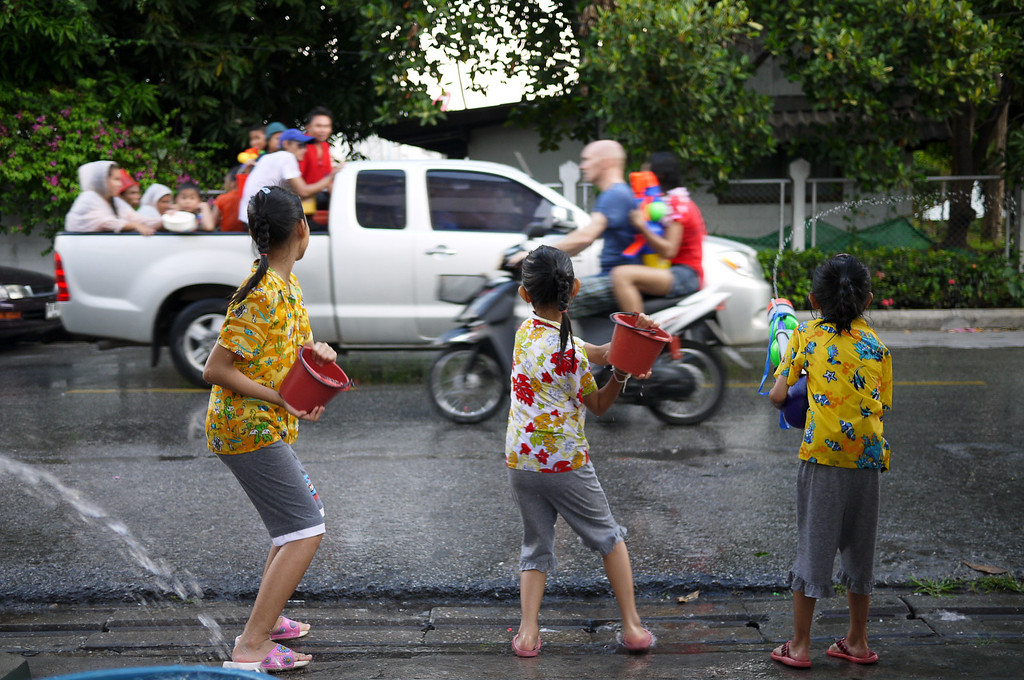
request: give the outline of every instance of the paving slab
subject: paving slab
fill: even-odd
[[[317,625],[313,634],[291,645],[316,656],[314,664],[292,676],[298,678],[386,678],[390,680],[449,678],[574,678],[607,678],[652,679],[686,677],[746,678],[795,677],[797,672],[769,661],[767,652],[792,632],[790,598],[758,594],[711,594],[685,606],[664,598],[638,601],[638,606],[658,642],[649,655],[626,655],[615,639],[620,626],[613,600],[549,598],[542,617],[542,653],[536,660],[517,659],[509,644],[519,617],[518,608],[504,603],[437,601],[310,602],[289,606],[289,614]],[[898,678],[1021,677],[1019,660],[1024,657],[1024,610],[1019,596],[966,594],[955,598],[919,598],[897,590],[876,592],[871,613],[872,646],[883,659],[875,667],[859,667],[825,657],[827,645],[846,631],[846,611],[840,598],[821,603],[815,619],[813,657],[815,678]],[[219,665],[230,652],[198,622],[197,610],[216,620],[238,622],[248,609],[240,603],[213,602],[172,606],[148,613],[131,604],[102,610],[83,608],[77,621],[72,612],[49,608],[1,614],[0,650],[18,651],[13,660],[26,659],[33,678],[45,678],[75,672],[113,668],[189,664]]]

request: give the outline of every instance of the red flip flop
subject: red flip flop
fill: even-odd
[[[825,652],[828,656],[841,659],[858,664],[872,664],[877,662],[879,658],[876,652],[871,651],[865,656],[859,657],[851,654],[846,644],[846,638],[842,637],[834,643],[838,650],[834,652],[831,647]]]
[[[812,664],[811,659],[802,660],[796,659],[789,655],[789,640],[781,646],[781,653],[777,653],[773,650],[770,656],[774,660],[789,666],[797,668],[810,668]]]

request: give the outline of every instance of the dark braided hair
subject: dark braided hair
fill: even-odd
[[[821,310],[823,321],[834,325],[838,334],[851,329],[852,322],[862,315],[868,303],[871,292],[870,287],[871,282],[869,269],[853,256],[846,254],[838,254],[817,267],[813,276],[812,289]]]
[[[297,195],[281,187],[262,187],[250,200],[247,209],[249,232],[259,255],[260,262],[256,270],[248,280],[236,291],[231,299],[231,304],[237,304],[244,300],[248,295],[262,280],[269,268],[268,255],[272,248],[288,241],[291,237],[297,223],[304,219],[301,201]]]
[[[543,245],[533,250],[522,262],[522,284],[535,305],[546,306],[555,306],[561,312],[562,318],[560,325],[560,355],[559,368],[565,359],[565,350],[572,334],[571,323],[568,311],[575,279],[572,263],[568,254],[554,247]],[[575,365],[575,347],[573,343],[571,365]]]

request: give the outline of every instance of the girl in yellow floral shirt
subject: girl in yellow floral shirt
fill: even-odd
[[[850,620],[847,635],[837,641],[826,651],[826,655],[859,664],[875,663],[879,657],[869,649],[866,626],[873,581],[873,561],[879,509],[879,475],[889,467],[890,450],[883,433],[883,415],[892,405],[892,369],[890,353],[861,316],[872,299],[868,269],[854,257],[841,253],[822,264],[815,272],[809,301],[813,309],[821,311],[821,318],[798,326],[776,372],[777,379],[768,396],[777,408],[784,404],[789,386],[795,384],[803,371],[807,376],[808,416],[799,454],[800,462],[797,485],[797,555],[789,577],[794,603],[794,638],[771,652],[771,658],[791,667],[810,667],[810,629],[817,598],[833,596],[832,571],[837,551],[840,555],[839,579],[846,588]]]
[[[590,460],[584,429],[584,406],[600,416],[612,405],[630,375],[614,370],[615,377],[599,390],[589,370],[588,355],[604,359],[608,346],[595,347],[573,339],[567,307],[580,288],[567,253],[549,246],[540,246],[523,260],[520,295],[535,311],[517,331],[513,356],[511,405],[506,440],[506,462],[512,492],[522,519],[524,531],[520,562],[522,621],[511,643],[518,657],[536,657],[541,645],[538,616],[549,570],[555,567],[554,525],[560,514],[587,547],[600,552],[622,616],[622,643],[629,651],[646,651],[654,641],[649,631],[643,628],[635,604],[631,566],[624,540],[626,530],[616,523]],[[638,327],[651,327],[651,319],[641,314]]]
[[[318,363],[334,362],[337,354],[325,343],[314,343],[298,282],[291,269],[302,258],[309,243],[309,231],[298,196],[280,187],[262,187],[253,197],[248,206],[249,228],[259,254],[252,276],[234,293],[225,322],[204,370],[204,379],[213,384],[207,416],[208,445],[233,473],[259,513],[273,541],[256,600],[242,635],[236,638],[229,667],[249,670],[284,671],[308,665],[312,658],[276,643],[305,636],[310,627],[282,616],[283,608],[306,572],[325,532],[322,502],[291,445],[296,439],[298,419],[316,422],[325,411],[321,405],[308,412],[295,410],[277,391],[302,346],[311,347]]]

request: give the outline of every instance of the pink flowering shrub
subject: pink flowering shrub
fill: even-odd
[[[101,94],[93,91],[93,81],[81,81],[77,90],[39,93],[18,90],[0,91],[0,215],[16,217],[16,223],[5,228],[29,233],[41,229],[46,236],[63,229],[63,219],[79,192],[77,168],[86,162],[112,159],[134,176],[144,189],[153,182],[172,186],[186,179],[197,182],[204,189],[220,188],[224,170],[212,164],[213,147],[198,148],[170,135],[170,125],[138,127],[107,114]]]

